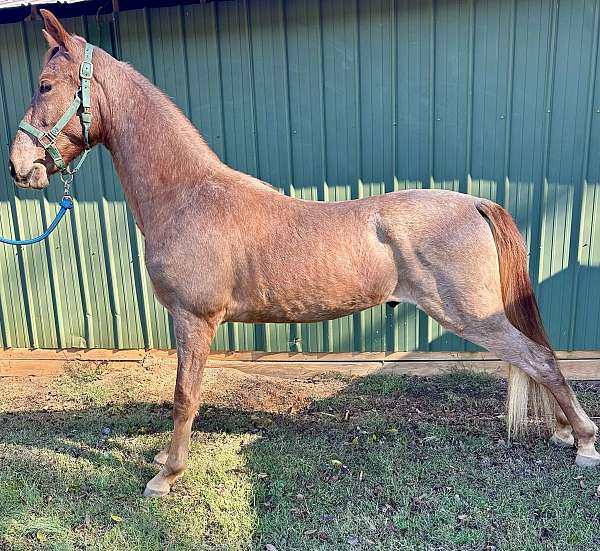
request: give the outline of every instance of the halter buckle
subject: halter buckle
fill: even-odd
[[[93,65],[91,62],[87,61],[83,61],[81,64],[80,69],[80,77],[83,79],[91,79],[93,72]]]
[[[46,132],[41,135],[38,139],[41,145],[46,149],[51,146],[55,144],[55,142],[56,136],[54,136]],[[48,140],[45,143],[44,140]]]

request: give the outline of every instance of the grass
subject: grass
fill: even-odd
[[[506,443],[502,417],[505,383],[481,376],[458,374],[436,378],[376,377],[340,381],[339,377],[294,381],[245,375],[226,370],[209,370],[203,405],[195,424],[190,466],[171,494],[161,501],[141,498],[144,483],[157,471],[150,459],[168,439],[173,372],[159,367],[117,371],[101,366],[85,364],[70,366],[61,377],[26,380],[0,379],[0,550],[263,550],[273,546],[279,551],[310,550],[568,550],[600,547],[600,471],[575,468],[573,450],[556,450],[536,435],[516,443]],[[600,390],[594,383],[576,385],[580,399],[592,416],[600,411]]]

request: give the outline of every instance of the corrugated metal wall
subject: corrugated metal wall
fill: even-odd
[[[271,182],[289,195],[322,200],[338,200],[415,187],[441,187],[492,198],[513,212],[530,246],[530,268],[553,344],[560,349],[600,349],[600,77],[598,58],[600,0],[479,0],[475,1],[337,0],[252,0],[123,12],[114,24],[109,19],[81,18],[65,21],[69,28],[132,64],[175,99],[226,163]],[[20,249],[0,248],[0,343],[5,346],[66,347],[171,347],[175,344],[168,317],[154,299],[142,262],[143,243],[128,212],[107,151],[97,149],[75,184],[76,207],[55,235],[43,245]],[[215,348],[299,351],[461,350],[471,348],[408,305],[394,310],[384,307],[319,325],[229,325],[221,327]],[[38,23],[0,25],[0,119],[2,159],[7,159],[8,147],[31,96],[45,48]],[[54,215],[61,188],[56,182],[45,194],[14,189],[6,171],[0,170],[0,230],[3,235],[28,236],[40,232]]]

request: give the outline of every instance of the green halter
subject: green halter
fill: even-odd
[[[94,46],[86,42],[83,61],[80,66],[79,74],[81,83],[72,102],[57,123],[48,132],[37,129],[23,119],[20,123],[19,128],[37,138],[61,173],[61,178],[65,184],[65,191],[68,195],[67,185],[72,181],[74,174],[78,171],[90,149],[89,134],[92,120],[90,95],[91,79],[93,72],[92,55]],[[78,112],[81,106],[82,110],[80,115],[85,146],[84,152],[74,169],[65,163],[56,145],[57,137],[74,115]]]

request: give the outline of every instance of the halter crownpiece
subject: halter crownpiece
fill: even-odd
[[[65,195],[68,195],[68,187],[74,175],[79,169],[90,149],[89,134],[92,121],[90,92],[91,88],[91,78],[93,74],[92,54],[94,46],[86,42],[84,53],[84,57],[79,70],[80,85],[73,100],[63,115],[49,131],[43,131],[36,128],[23,119],[19,124],[19,128],[35,137],[50,156],[61,173],[61,178],[65,184]],[[85,146],[85,151],[73,169],[65,163],[56,145],[57,137],[74,115],[78,112],[81,106],[82,110],[80,116]]]

